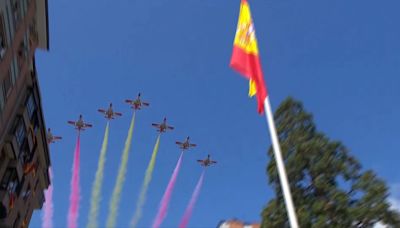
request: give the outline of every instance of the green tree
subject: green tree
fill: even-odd
[[[354,157],[350,155],[348,149],[340,142],[331,140],[321,132],[317,131],[311,114],[305,111],[301,102],[288,98],[280,105],[274,116],[285,165],[300,227],[370,227],[379,222],[385,224],[389,227],[400,227],[400,217],[398,213],[390,209],[390,205],[387,200],[388,189],[384,181],[378,178],[371,170],[363,171],[360,164]],[[287,215],[272,147],[268,151],[270,160],[267,166],[269,181],[275,191],[275,197],[269,201],[262,213],[262,227],[289,227]]]

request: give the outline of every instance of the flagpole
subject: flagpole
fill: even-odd
[[[264,106],[267,120],[271,137],[273,149],[278,170],[280,181],[283,191],[284,198],[291,228],[298,228],[298,224],[294,206],[286,173],[282,157],[282,155],[275,125],[272,111],[269,99],[269,96],[267,96],[264,101]]]

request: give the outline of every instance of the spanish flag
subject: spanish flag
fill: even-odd
[[[255,29],[252,18],[249,5],[247,0],[241,0],[240,12],[238,22],[230,65],[230,67],[237,71],[249,80],[249,96],[251,97],[255,95],[257,96],[258,108],[258,113],[262,114],[264,111],[264,102],[267,96],[267,89],[265,85],[258,48],[257,41],[255,33]]]

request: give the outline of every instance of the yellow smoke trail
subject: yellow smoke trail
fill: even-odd
[[[106,227],[111,228],[117,227],[116,226],[116,221],[118,213],[118,208],[120,200],[122,188],[125,181],[125,176],[127,168],[127,165],[132,138],[135,117],[135,113],[134,113],[131,121],[129,131],[128,130],[128,135],[125,142],[125,146],[123,152],[119,169],[116,184],[115,184],[110,203],[109,210]]]
[[[156,142],[155,146],[153,150],[152,156],[146,171],[144,180],[139,197],[137,204],[135,213],[131,221],[131,227],[136,227],[136,226],[140,219],[142,215],[142,209],[146,200],[147,189],[152,178],[152,174],[154,169],[156,157],[158,152],[159,143],[160,139],[160,135],[159,135]]]
[[[95,175],[95,179],[92,186],[91,203],[87,227],[90,228],[97,228],[98,226],[98,220],[97,222],[100,200],[101,202],[101,188],[103,181],[104,172],[104,168],[106,160],[106,155],[108,142],[109,132],[109,122],[107,122],[100,154],[97,170]]]

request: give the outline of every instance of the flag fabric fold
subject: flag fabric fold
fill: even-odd
[[[261,64],[255,32],[255,29],[248,2],[248,0],[241,0],[240,10],[236,33],[234,41],[233,50],[230,65],[229,66],[249,80],[249,96],[257,95],[258,113],[262,114],[265,110],[273,147],[281,184],[291,227],[294,228],[298,228],[297,218],[290,190],[290,188],[284,164],[274,121],[272,110],[269,101],[267,89],[264,80]]]
[[[267,88],[266,88],[262,70],[257,41],[255,33],[255,29],[249,5],[247,0],[241,0],[240,12],[237,27],[230,64],[230,67],[242,75],[249,80],[249,96],[256,96],[258,104],[258,113],[262,114],[264,111],[264,101],[267,96]]]

